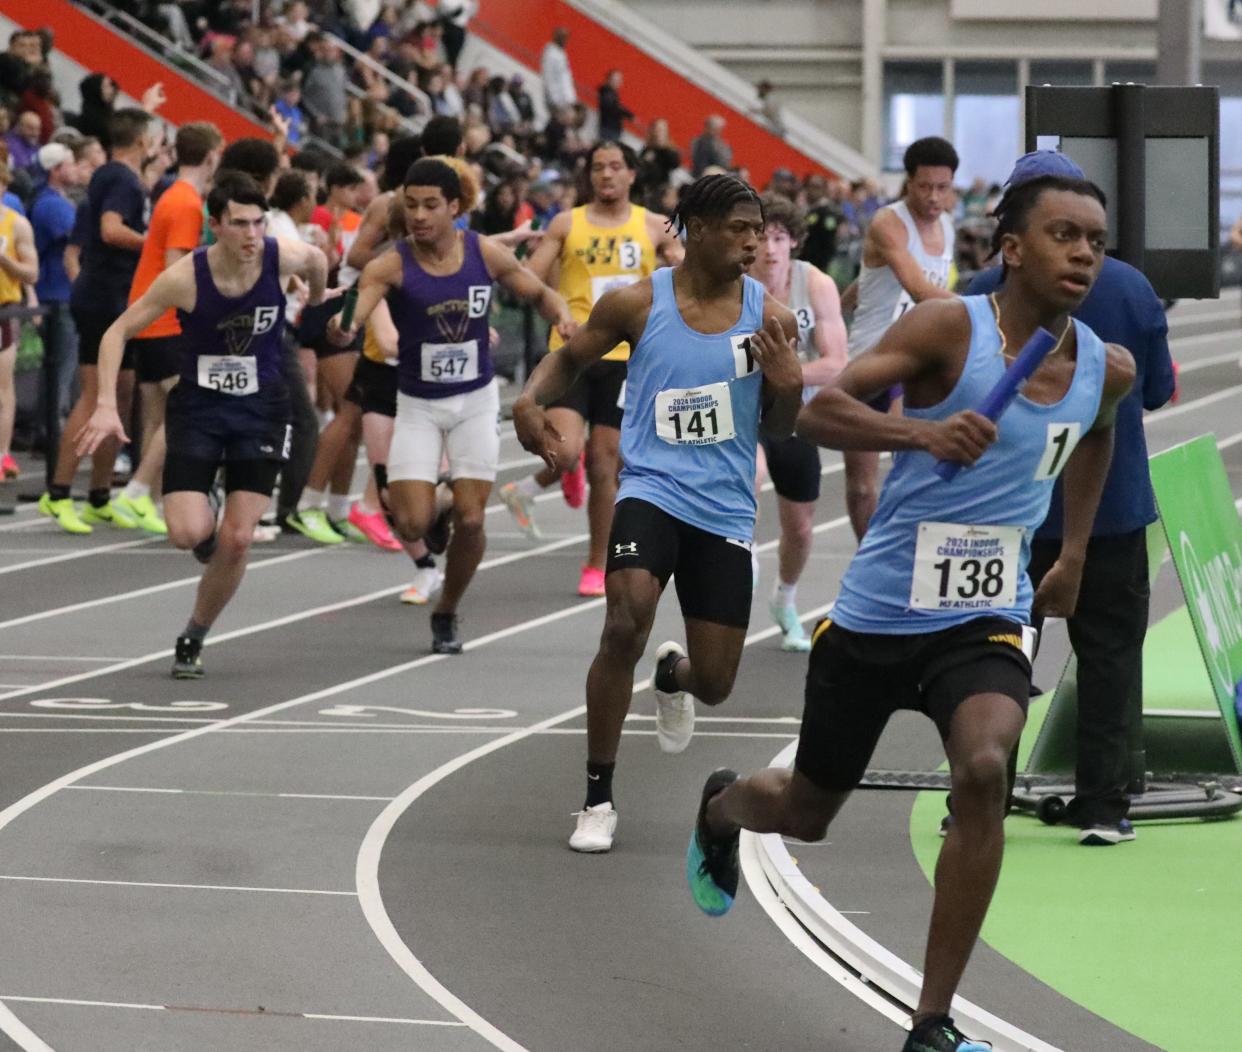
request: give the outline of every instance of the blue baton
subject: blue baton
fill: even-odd
[[[977,412],[995,423],[1012,403],[1022,386],[1036,370],[1057,342],[1051,333],[1041,327],[1033,334],[978,408]],[[958,462],[941,460],[934,467],[935,473],[944,481],[951,481],[964,465]]]

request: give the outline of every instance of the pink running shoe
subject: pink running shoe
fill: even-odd
[[[578,464],[574,470],[561,476],[561,485],[564,498],[568,506],[575,509],[580,508],[584,502],[586,489],[585,468],[585,449],[580,457]]]
[[[590,566],[583,566],[578,587],[578,594],[583,597],[603,597],[605,593],[605,576],[604,571]]]
[[[18,478],[20,474],[20,470],[18,464],[11,454],[5,454],[0,463],[0,477],[6,480],[12,480]]]
[[[348,521],[367,537],[375,545],[387,551],[400,551],[402,546],[394,536],[383,513],[379,511],[370,514],[363,512],[359,504],[354,502],[349,510]]]

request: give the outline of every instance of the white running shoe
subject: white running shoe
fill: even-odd
[[[683,752],[690,742],[694,729],[695,715],[694,698],[681,690],[666,692],[655,686],[676,664],[685,654],[683,648],[675,642],[670,641],[661,644],[656,653],[656,663],[652,681],[656,702],[656,719],[657,741],[662,752],[673,754]]]
[[[769,610],[773,619],[783,634],[781,649],[788,652],[808,652],[811,648],[811,641],[793,607],[781,603],[774,598],[769,603]]]
[[[575,831],[569,839],[569,847],[576,852],[589,853],[604,853],[611,849],[618,817],[617,813],[609,801],[575,813],[577,820]]]
[[[411,585],[400,596],[401,602],[416,605],[424,605],[430,601],[443,585],[444,575],[436,566],[419,568],[415,572]]]
[[[499,496],[517,524],[526,535],[533,539],[540,539],[542,534],[533,516],[534,504],[533,499],[525,496],[518,491],[518,484],[514,482],[509,482],[499,488]]]

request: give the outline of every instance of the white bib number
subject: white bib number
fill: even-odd
[[[1021,544],[1024,532],[1022,527],[923,522],[919,524],[910,602],[912,608],[938,610],[981,610],[1012,607],[1016,601]]]
[[[639,279],[639,275],[633,274],[613,275],[591,277],[591,291],[593,304],[599,301],[607,292],[636,283]]]
[[[799,340],[805,340],[811,330],[815,329],[816,317],[814,309],[808,304],[800,307],[794,312],[797,324]]]
[[[461,343],[424,343],[422,359],[422,381],[432,383],[461,383],[478,379],[478,348],[477,339]]]
[[[668,389],[658,393],[655,402],[655,421],[657,437],[671,444],[704,445],[715,444],[733,439],[735,435],[730,392],[728,383],[716,383],[693,389]]]
[[[1059,474],[1075,448],[1081,435],[1081,426],[1078,422],[1064,423],[1051,422],[1047,426],[1047,445],[1034,474],[1034,480],[1047,480],[1056,478]]]
[[[252,395],[259,390],[257,360],[252,356],[221,356],[199,355],[197,369],[197,381],[199,386],[234,396]]]
[[[489,309],[492,288],[489,284],[481,286],[469,286],[468,293],[468,317],[474,319],[486,316]]]
[[[642,260],[642,250],[639,244],[632,240],[626,239],[618,246],[618,257],[620,267],[625,270],[636,270],[640,267]]]

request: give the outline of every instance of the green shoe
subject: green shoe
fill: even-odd
[[[68,498],[56,501],[52,500],[49,493],[45,493],[40,497],[37,508],[40,513],[55,520],[64,531],[73,534],[88,534],[93,532],[92,527],[81,518],[72,500]]]
[[[327,519],[326,513],[321,509],[307,509],[289,515],[286,521],[292,528],[320,544],[333,545],[342,543],[344,538],[332,528]]]
[[[168,526],[160,515],[157,507],[149,495],[131,499],[122,494],[112,501],[114,508],[134,519],[138,526],[146,532],[163,536],[168,534]]]
[[[107,524],[121,529],[137,529],[138,521],[127,512],[118,507],[116,501],[110,501],[101,507],[96,507],[88,503],[83,509],[82,520],[87,523]]]
[[[370,543],[368,537],[357,527],[346,519],[329,520],[332,529],[345,540],[356,543]]]

